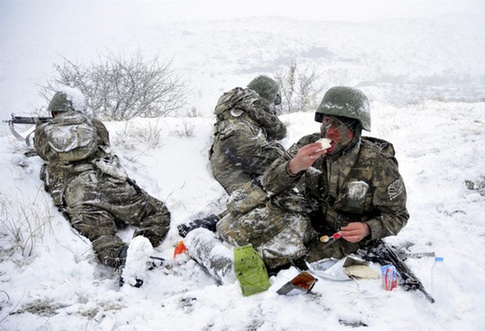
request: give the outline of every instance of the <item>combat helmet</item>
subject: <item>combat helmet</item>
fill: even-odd
[[[252,90],[258,93],[258,95],[267,100],[272,105],[275,101],[279,91],[278,85],[276,81],[264,75],[260,75],[255,78],[249,83],[247,87]]]
[[[315,113],[315,119],[317,122],[321,122],[323,116],[326,115],[345,117],[358,120],[365,131],[370,131],[371,127],[371,123],[370,108],[368,99],[364,93],[354,88],[342,86],[337,86],[329,89],[324,96]]]
[[[55,93],[48,106],[47,111],[52,113],[53,112],[58,112],[75,111],[75,108],[73,104],[72,100],[69,99],[66,93],[59,91]]]

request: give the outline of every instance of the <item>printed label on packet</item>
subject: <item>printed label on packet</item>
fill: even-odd
[[[381,272],[382,276],[383,286],[386,291],[391,291],[396,288],[397,288],[398,282],[398,277],[396,269],[394,265],[386,265],[381,267]]]

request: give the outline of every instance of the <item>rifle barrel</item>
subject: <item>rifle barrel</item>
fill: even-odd
[[[1,122],[12,124],[35,124],[39,122],[44,123],[48,122],[52,120],[52,117],[34,117],[18,116],[12,115],[12,118],[8,120],[4,120]]]

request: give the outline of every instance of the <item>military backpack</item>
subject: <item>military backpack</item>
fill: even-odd
[[[47,140],[50,146],[58,155],[61,160],[66,161],[79,161],[87,158],[96,152],[97,148],[97,134],[95,126],[91,122],[84,114],[77,112],[69,112],[56,117],[52,121],[45,129]]]

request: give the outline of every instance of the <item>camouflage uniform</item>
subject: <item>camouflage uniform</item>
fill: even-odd
[[[361,137],[362,128],[370,131],[370,113],[368,101],[365,95],[359,91],[349,87],[334,87],[327,92],[315,114],[315,120],[322,123],[321,129],[327,130],[329,126],[323,125],[323,117],[327,114],[338,116],[353,134],[348,143],[342,144],[340,150],[334,155],[326,154],[318,158],[311,167],[293,176],[288,169],[289,163],[297,154],[300,148],[320,139],[326,132],[309,135],[302,138],[268,167],[262,178],[262,185],[256,181],[246,183],[232,193],[227,204],[228,214],[217,223],[217,234],[224,241],[234,246],[253,245],[269,268],[277,269],[289,263],[305,258],[310,262],[330,257],[341,258],[368,244],[375,239],[397,234],[406,224],[409,217],[406,207],[406,190],[398,169],[393,146],[388,142],[374,138]],[[351,222],[363,222],[369,226],[370,234],[358,243],[351,243],[341,239],[323,243],[318,239],[323,235],[332,235]]]
[[[134,236],[141,235],[147,237],[154,247],[159,245],[170,228],[170,214],[165,205],[145,192],[127,177],[116,156],[111,156],[109,150],[109,134],[103,123],[95,119],[90,120],[81,112],[66,111],[53,118],[52,123],[47,123],[37,126],[35,133],[35,148],[41,158],[46,161],[41,172],[41,178],[44,182],[46,190],[52,195],[54,202],[65,214],[75,229],[92,241],[94,251],[101,262],[112,267],[116,267],[123,263],[119,254],[126,245],[116,234],[117,230],[130,225],[138,226]],[[56,124],[61,128],[64,123],[82,123],[96,134],[95,142],[90,143],[96,147],[84,155],[80,155],[82,147],[71,152],[71,162],[67,160],[52,141],[54,136],[66,135],[65,139],[72,144],[83,144],[81,136],[73,138],[68,135],[73,133],[64,131],[55,132]]]
[[[244,184],[261,175],[272,162],[283,154],[284,148],[275,141],[286,137],[286,127],[271,110],[269,102],[250,89],[235,88],[221,96],[214,112],[217,118],[214,128],[214,141],[210,151],[210,166],[214,176],[229,194]]]
[[[262,187],[253,182],[247,184],[233,192],[227,204],[229,213],[217,223],[217,235],[226,242],[234,246],[244,246],[250,244],[257,250],[267,267],[274,269],[304,257],[307,252],[306,246],[316,235],[308,216],[309,207],[302,195],[290,190],[281,194],[269,197]]]
[[[337,157],[322,156],[308,169],[294,176],[289,173],[288,168],[289,161],[294,157],[300,147],[315,142],[320,138],[320,133],[305,136],[289,149],[287,153],[272,165],[263,176],[263,182],[266,189],[276,194],[283,192],[300,183],[311,210],[309,214],[313,227],[319,233],[310,244],[307,260],[311,262],[328,257],[341,258],[368,244],[372,240],[395,235],[406,225],[409,216],[406,206],[406,190],[402,179],[399,173],[393,147],[390,143],[379,139],[363,137],[353,146]],[[331,235],[350,222],[364,222],[370,227],[370,235],[359,243],[351,243],[341,239],[324,243],[317,240],[320,235]]]

